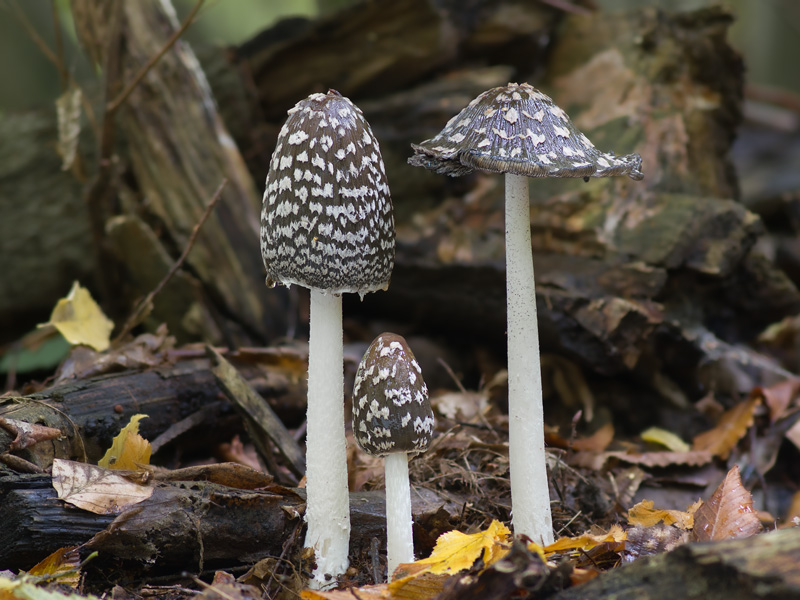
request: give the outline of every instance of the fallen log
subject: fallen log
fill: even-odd
[[[286,551],[282,546],[289,540],[299,545],[292,552],[301,549],[303,536],[291,533],[301,527],[305,501],[304,490],[271,485],[256,489],[241,489],[207,481],[167,481],[170,472],[156,472],[155,490],[150,498],[129,508],[117,516],[96,514],[75,508],[58,498],[49,475],[0,476],[0,513],[4,515],[4,526],[0,530],[0,563],[4,568],[27,569],[52,552],[64,546],[82,545],[85,554],[94,549],[101,553],[88,572],[105,581],[129,581],[140,577],[146,572],[151,575],[189,571],[199,573],[218,568],[238,571],[266,557],[277,557]],[[385,505],[383,491],[351,493],[351,562],[368,565],[375,539],[379,548],[385,548]],[[460,516],[461,508],[426,489],[417,489],[412,496],[412,510],[417,528],[426,532],[419,540],[421,552],[428,549],[427,542],[453,526]]]

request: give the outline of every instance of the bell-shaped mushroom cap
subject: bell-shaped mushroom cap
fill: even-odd
[[[433,138],[413,147],[415,154],[407,161],[412,165],[425,167],[439,173],[458,176],[477,170],[537,177],[600,177],[627,175],[636,180],[642,179],[641,158],[638,154],[616,157],[611,153],[600,152],[572,122],[565,112],[547,96],[527,83],[519,84],[511,83],[506,86],[492,89],[482,93],[447,123],[443,130]]]
[[[395,237],[391,199],[379,145],[361,111],[348,99],[331,89],[327,94],[313,94],[290,109],[287,120],[279,134],[266,182],[261,219],[261,248],[268,284],[299,285],[331,293],[356,292],[361,294],[387,288],[394,261]]]
[[[432,438],[434,418],[420,367],[403,337],[392,333],[382,333],[371,344],[362,358],[356,374],[353,395],[353,432],[358,445],[367,453],[380,456],[396,452],[419,453],[426,450]]]

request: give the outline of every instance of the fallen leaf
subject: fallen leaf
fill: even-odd
[[[309,590],[308,589],[301,591],[300,597],[306,600],[383,600],[391,598],[388,588],[388,584],[379,584],[377,585],[370,585],[361,587],[327,591]],[[353,589],[357,589],[357,593],[353,594]]]
[[[114,325],[105,315],[87,290],[76,281],[67,296],[59,300],[53,310],[49,321],[39,327],[51,325],[55,327],[71,345],[86,345],[98,351],[105,351],[110,345],[110,335]]]
[[[616,459],[625,463],[650,467],[664,467],[674,465],[701,466],[710,462],[714,455],[706,450],[691,451],[685,452],[673,452],[669,451],[640,453],[623,451],[611,451],[598,454],[580,452],[571,457],[569,461],[572,465],[600,470],[604,468],[606,463],[610,459]]]
[[[694,438],[692,449],[696,451],[707,451],[726,460],[738,442],[742,438],[753,423],[755,410],[761,401],[759,397],[753,397],[736,405],[724,413],[714,428],[699,435]]]
[[[607,423],[590,436],[572,441],[570,445],[573,449],[580,451],[601,452],[606,449],[613,440],[614,436],[614,428],[611,423]]]
[[[544,553],[548,556],[555,553],[576,550],[580,550],[585,552],[599,545],[607,543],[623,543],[626,539],[626,535],[622,528],[617,524],[613,524],[607,533],[593,535],[587,533],[580,536],[572,537],[563,537],[544,547]]]
[[[0,426],[16,436],[9,444],[8,450],[12,451],[25,449],[42,441],[56,439],[62,436],[62,432],[58,429],[15,419],[0,417]]]
[[[90,594],[85,594],[71,593],[67,594],[55,589],[52,590],[43,588],[30,581],[30,577],[26,575],[12,579],[4,576],[0,576],[0,600],[9,600],[13,599],[20,600],[100,600],[97,596]]]
[[[143,414],[138,414],[131,417],[130,421],[113,440],[111,447],[98,462],[98,466],[111,469],[139,471],[144,470],[141,465],[148,465],[151,453],[150,443],[138,434],[139,422],[148,416]]]
[[[426,573],[439,574],[450,574],[470,568],[478,559],[482,559],[486,568],[501,558],[508,552],[511,533],[507,527],[495,519],[486,530],[473,534],[467,534],[457,531],[449,531],[439,537],[432,553],[428,558],[409,563],[400,564],[395,571],[393,581],[389,584],[393,594],[410,579]]]
[[[132,482],[114,471],[96,466],[62,459],[54,459],[52,470],[53,485],[59,498],[79,508],[98,514],[117,514],[128,507],[146,500],[153,494],[154,488]]]
[[[46,577],[57,579],[59,583],[68,585],[76,588],[80,581],[80,575],[79,568],[81,559],[79,553],[78,546],[71,546],[69,547],[61,548],[52,553],[33,567],[27,572],[31,575],[39,577]]]
[[[661,522],[667,525],[676,525],[682,529],[691,529],[693,525],[694,517],[690,512],[686,511],[659,509],[653,509],[654,504],[651,500],[643,500],[628,510],[628,523],[633,526],[651,527]]]
[[[641,439],[646,442],[657,444],[663,446],[669,450],[675,452],[687,452],[692,448],[678,436],[670,431],[657,427],[651,427],[640,434]]]
[[[751,394],[751,396],[762,396],[770,414],[770,422],[774,423],[784,415],[800,391],[800,379],[789,379],[765,388],[756,387]]]
[[[697,509],[694,518],[693,537],[695,541],[709,541],[748,537],[757,533],[760,528],[759,518],[753,507],[753,501],[750,492],[743,486],[738,466],[734,465],[710,498]]]

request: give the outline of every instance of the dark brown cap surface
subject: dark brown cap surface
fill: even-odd
[[[428,396],[427,387],[422,378],[421,368],[403,337],[390,333],[383,333],[372,342],[361,361],[356,375],[353,394],[353,430],[358,445],[367,453],[380,456],[396,452],[418,453],[426,450],[432,438],[434,419]]]
[[[332,293],[353,292],[364,293],[387,288],[394,261],[395,235],[390,195],[379,145],[361,111],[348,99],[333,90],[325,94],[313,94],[293,107],[279,135],[267,178],[261,217],[261,250],[269,284],[296,284]]]
[[[425,167],[439,173],[458,176],[477,170],[522,175],[530,177],[600,177],[626,175],[636,180],[642,179],[641,158],[638,154],[616,157],[611,153],[601,153],[550,98],[529,84],[523,83],[494,88],[481,94],[447,123],[443,130],[433,138],[413,147],[415,154],[407,161],[412,165]]]

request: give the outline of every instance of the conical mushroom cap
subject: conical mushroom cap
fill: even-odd
[[[601,153],[572,122],[565,112],[547,96],[527,83],[512,84],[483,92],[458,114],[450,120],[441,132],[433,138],[413,147],[415,154],[407,161],[412,165],[425,167],[438,173],[459,176],[478,170],[500,173],[509,173],[531,177],[601,177],[626,175],[636,180],[642,179],[641,158],[637,153],[616,158],[612,153]]]
[[[268,284],[298,285],[332,293],[353,292],[364,293],[387,288],[394,261],[395,237],[391,199],[379,145],[361,111],[350,100],[332,90],[325,94],[313,94],[293,107],[278,137],[266,182],[261,218],[261,248]]]
[[[353,395],[353,432],[358,445],[367,453],[380,456],[397,452],[403,452],[415,454],[426,450],[432,438],[434,418],[429,400],[427,387],[423,380],[421,369],[403,336],[384,332],[373,341],[362,358],[356,374]]]

